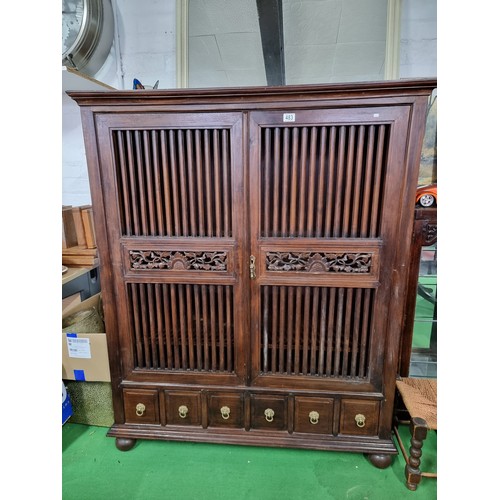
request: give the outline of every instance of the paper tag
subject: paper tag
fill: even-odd
[[[82,358],[89,359],[91,358],[90,339],[86,338],[79,338],[72,336],[67,336],[68,354],[70,358]]]
[[[283,116],[283,122],[295,122],[295,113],[284,113]]]

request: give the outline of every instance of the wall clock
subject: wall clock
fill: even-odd
[[[62,0],[62,65],[76,69],[92,76],[103,66],[113,43],[114,23],[111,0]]]

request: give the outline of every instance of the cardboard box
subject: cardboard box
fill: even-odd
[[[62,380],[109,382],[111,381],[106,337],[106,333],[74,333],[70,331],[67,333],[62,333]],[[83,311],[98,306],[99,302],[100,294],[96,294],[72,308],[67,310],[63,315],[63,319],[79,311]]]

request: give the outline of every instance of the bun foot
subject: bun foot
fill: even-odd
[[[376,467],[380,469],[384,469],[390,466],[392,462],[392,455],[386,454],[368,454],[366,455],[369,461]]]
[[[136,443],[136,439],[126,438],[116,438],[116,442],[115,443],[117,448],[121,451],[127,451],[134,447]]]

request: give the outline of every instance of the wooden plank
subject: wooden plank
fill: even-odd
[[[62,248],[69,248],[78,245],[78,241],[73,216],[72,206],[63,206],[62,209]]]
[[[73,247],[64,249],[62,251],[62,255],[65,256],[90,256],[97,257],[97,248],[88,248],[85,244],[84,246],[78,245]]]
[[[62,264],[68,266],[94,266],[99,264],[99,259],[93,256],[77,255],[63,255],[62,258]]]
[[[80,207],[72,207],[73,221],[76,233],[77,239],[77,246],[86,246],[85,234],[81,214]]]
[[[81,210],[83,226],[84,228],[86,243],[88,248],[96,248],[95,229],[94,224],[93,211],[91,207],[89,208],[84,208]]]

